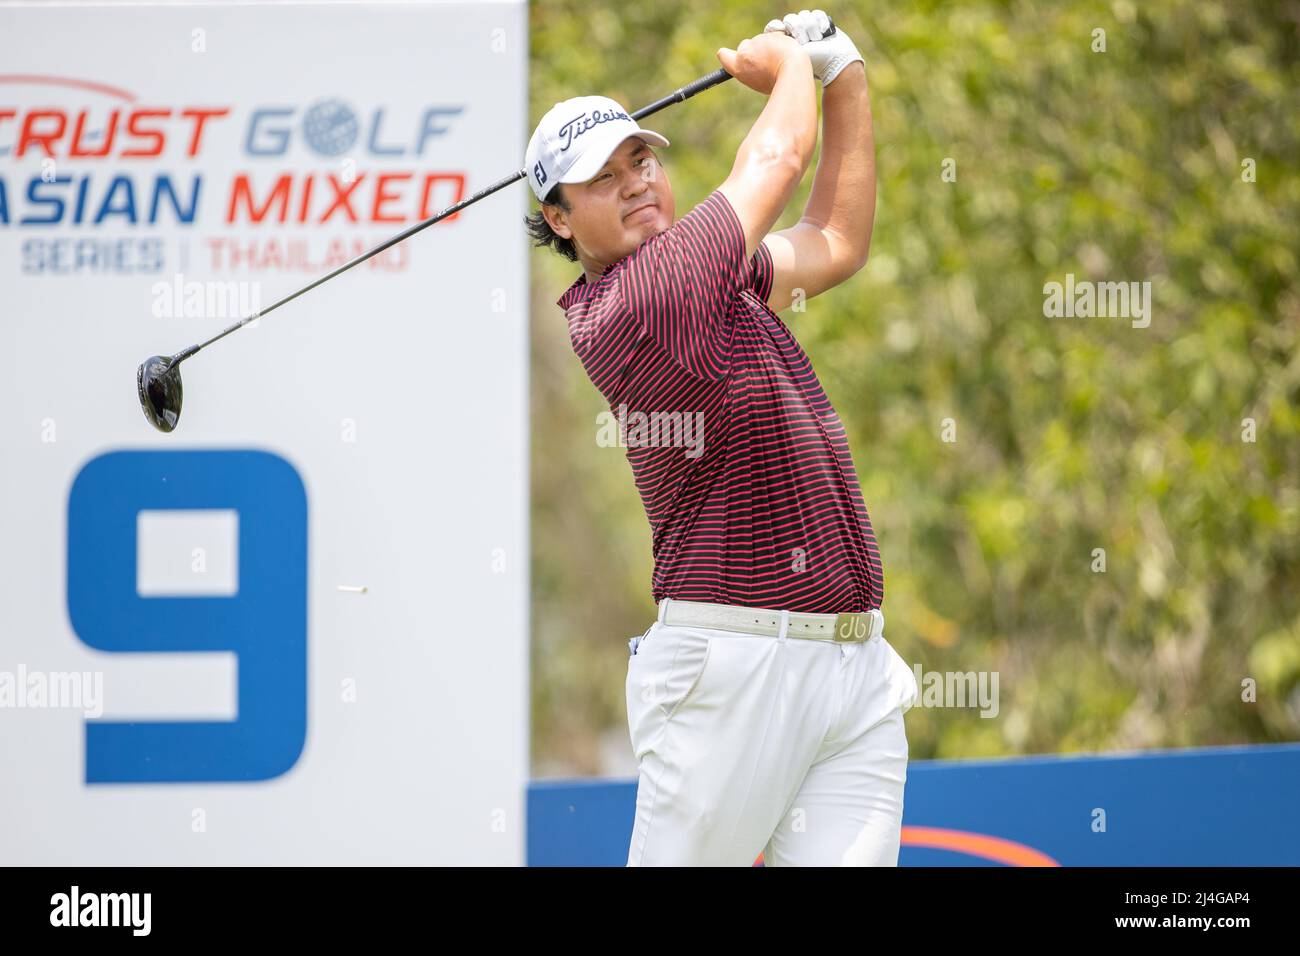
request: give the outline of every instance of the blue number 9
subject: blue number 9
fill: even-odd
[[[86,721],[86,784],[105,783],[253,781],[271,779],[288,771],[302,754],[307,725],[307,499],[302,481],[294,466],[274,454],[248,450],[191,450],[171,452],[118,451],[88,461],[73,481],[68,503],[67,600],[72,629],[85,644],[106,652],[151,654],[227,651],[237,655],[237,719],[146,722]],[[186,510],[219,509],[238,511],[238,592],[232,596],[142,597],[137,594],[137,515],[141,510]]]

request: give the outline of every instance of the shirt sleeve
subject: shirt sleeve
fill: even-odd
[[[756,251],[750,260],[750,274],[748,286],[755,294],[761,303],[766,304],[771,292],[774,279],[774,266],[770,251],[765,242],[760,241]]]
[[[752,287],[756,272],[752,260],[744,259],[745,239],[738,216],[724,194],[716,190],[673,226],[642,243],[626,262],[619,279],[623,301],[649,333],[684,369],[701,378],[719,380],[729,373],[734,300],[744,289]]]

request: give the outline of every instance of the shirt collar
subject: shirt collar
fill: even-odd
[[[584,271],[556,302],[566,312],[572,303],[585,298],[590,288]]]
[[[585,270],[556,302],[565,312],[573,303],[584,301],[594,294],[594,290],[600,287],[608,280],[612,279],[620,267],[639,251],[640,247],[638,249],[607,267],[604,272],[595,283],[588,283]]]

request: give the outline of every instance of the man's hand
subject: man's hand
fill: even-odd
[[[720,48],[716,54],[723,68],[744,85],[766,95],[771,93],[782,68],[788,60],[808,60],[808,53],[795,39],[783,33],[765,31],[755,37],[743,40],[736,49]]]
[[[845,66],[856,61],[866,63],[849,37],[838,26],[833,36],[823,39],[830,26],[830,19],[822,10],[804,11],[788,14],[781,20],[772,20],[766,26],[765,33],[786,34],[802,45],[810,57],[815,78],[825,87],[830,84]]]

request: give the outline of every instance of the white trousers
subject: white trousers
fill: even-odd
[[[796,638],[764,636],[664,625],[661,620],[630,643],[626,693],[630,738],[639,769],[636,811],[627,865],[751,866],[762,851],[766,866],[897,866],[908,750],[903,715],[918,699],[916,676],[883,636],[861,644]]]

